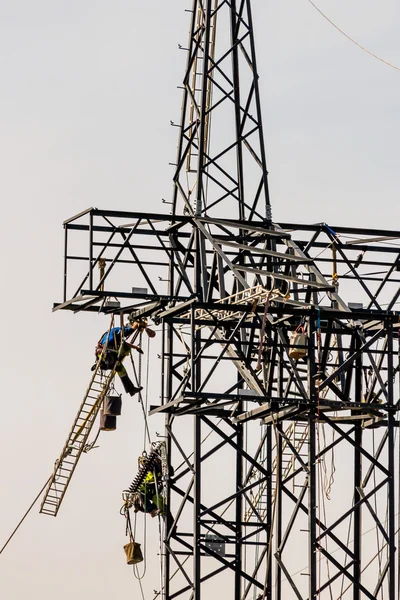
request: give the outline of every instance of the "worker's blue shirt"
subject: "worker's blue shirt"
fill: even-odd
[[[108,332],[104,333],[99,342],[101,345],[105,345],[108,340],[108,345],[113,347],[118,346],[121,342],[121,327],[115,327]],[[125,338],[131,335],[134,330],[128,326],[123,327],[123,337]]]

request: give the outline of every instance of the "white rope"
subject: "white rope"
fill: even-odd
[[[151,444],[151,438],[148,423],[146,411],[143,401],[142,394],[140,390],[138,395],[139,399],[139,403],[140,403],[142,409],[145,426],[145,436],[147,433],[147,436],[149,444]],[[135,366],[133,359],[132,354],[130,354],[131,361],[134,374],[137,385],[141,385],[139,383],[139,379]]]

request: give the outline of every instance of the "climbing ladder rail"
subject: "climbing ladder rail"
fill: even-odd
[[[237,318],[242,313],[238,312],[234,312],[231,308],[228,310],[223,307],[224,303],[228,303],[231,305],[236,305],[250,304],[257,302],[260,306],[265,304],[266,300],[271,293],[261,285],[259,285],[241,290],[235,294],[216,301],[215,304],[221,304],[221,309],[209,309],[199,308],[195,310],[195,318],[201,320],[212,320],[216,318],[221,321],[224,320]],[[190,313],[187,313],[186,317],[190,317]]]
[[[307,460],[307,454],[301,454],[303,447],[308,445],[308,437],[309,427],[307,422],[297,422],[293,421],[285,431],[285,437],[290,439],[296,451]],[[282,478],[285,479],[295,470],[296,462],[295,456],[284,439],[282,446],[282,454],[280,458],[282,466]],[[268,484],[264,481],[260,486],[257,492],[252,498],[253,505],[257,507],[257,512],[261,521],[265,521],[267,514],[266,492]],[[277,457],[275,456],[272,463],[272,492],[274,496],[273,502],[275,502],[275,493],[277,485],[276,477]],[[249,522],[254,514],[253,508],[249,508],[246,512],[244,521]],[[276,450],[276,446],[273,448]]]
[[[63,449],[55,464],[53,475],[46,489],[39,513],[56,516],[81,455],[86,449],[88,438],[103,401],[115,376],[115,368],[106,377],[102,376],[99,368],[100,360],[97,365]]]
[[[103,355],[107,350],[108,343],[107,341],[98,360],[92,377],[66,442],[60,456],[55,463],[53,474],[47,487],[44,496],[39,512],[52,516],[56,516],[82,452],[87,452],[90,447],[87,443],[91,430],[101,407],[103,400],[106,395],[115,376],[117,363],[107,376],[103,376],[100,367]],[[132,344],[140,334],[140,330],[136,329],[131,340]],[[113,323],[111,320],[110,331]],[[122,349],[122,338],[120,349]]]

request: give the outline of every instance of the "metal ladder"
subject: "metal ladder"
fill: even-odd
[[[115,376],[115,368],[106,377],[102,375],[99,366],[99,361],[94,372],[72,427],[60,456],[55,463],[54,471],[45,492],[39,512],[51,516],[56,516],[82,452],[88,451],[87,441],[103,401]]]
[[[240,317],[242,313],[240,312],[233,312],[231,308],[228,312],[224,307],[225,303],[242,305],[251,304],[256,301],[259,306],[264,305],[268,296],[271,295],[271,299],[277,295],[270,292],[261,285],[258,285],[253,287],[242,290],[234,294],[215,301],[215,304],[220,304],[222,308],[214,309],[207,309],[199,308],[195,310],[195,315],[196,319],[205,320],[212,320],[217,318],[219,321],[236,319]],[[189,317],[190,313],[187,312],[185,316]]]
[[[298,422],[293,421],[285,431],[286,437],[291,439],[293,445],[300,456],[307,460],[308,451],[305,453],[301,451],[304,445],[308,445],[308,423]],[[295,469],[296,463],[296,457],[288,446],[285,440],[283,441],[282,448],[281,462],[282,468],[282,478],[284,479],[290,475]],[[267,512],[266,497],[267,482],[263,482],[258,491],[253,497],[252,500],[262,521],[265,521]],[[276,487],[276,474],[277,458],[275,457],[272,463],[272,494],[274,494]],[[251,508],[246,511],[245,520],[248,522],[251,518],[254,512]],[[294,478],[292,484],[295,485]]]
[[[307,463],[308,457],[308,448],[306,452],[302,452],[303,446],[308,444],[308,437],[309,427],[307,422],[299,422],[293,421],[286,434],[289,439],[301,458],[303,458]],[[282,474],[282,479],[284,479],[290,475],[290,473],[294,471],[297,463],[297,458],[285,441],[284,440],[281,460]],[[275,457],[273,464],[272,486],[274,492],[276,485],[276,466],[277,460]],[[293,478],[292,483],[292,491],[294,491],[295,481]]]

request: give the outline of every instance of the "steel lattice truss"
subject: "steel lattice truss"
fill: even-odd
[[[394,243],[400,232],[329,227],[324,224],[310,226],[247,224],[236,221],[91,210],[64,224],[68,238],[66,263],[81,285],[58,309],[117,311],[106,299],[117,297],[122,312],[150,313],[163,327],[162,370],[164,374],[161,406],[153,407],[153,413],[166,412],[170,462],[175,471],[169,486],[172,520],[167,520],[165,598],[192,598],[193,588],[207,592],[222,584],[233,597],[250,597],[264,589],[269,539],[271,543],[266,598],[307,598],[318,592],[338,594],[342,588],[349,598],[358,589],[360,598],[378,598],[382,588],[385,598],[393,598],[396,568],[395,537],[398,507],[396,429],[398,405],[398,345],[399,249]],[[198,253],[192,240],[205,228],[204,262],[205,302],[195,293]],[[289,356],[291,335],[301,323],[307,332],[307,358],[294,360]],[[329,502],[324,496],[335,456],[336,469]],[[136,292],[129,289],[115,290],[122,280],[134,283]],[[98,258],[107,260],[103,279],[99,279]],[[374,527],[377,531],[365,544],[362,533]],[[87,255],[76,252],[74,248],[91,247]],[[301,568],[306,576],[290,577]],[[194,418],[194,436],[189,422]],[[273,237],[275,250],[269,250]]]
[[[212,598],[296,600],[338,598],[395,600],[399,565],[396,547],[399,508],[398,473],[399,346],[400,232],[325,225],[276,224],[271,221],[250,0],[194,0],[183,88],[183,102],[171,215],[90,209],[65,222],[64,299],[55,309],[146,314],[162,327],[161,369],[162,389],[160,404],[152,407],[151,414],[165,413],[169,467],[168,502],[170,513],[165,523],[163,600]],[[302,357],[293,358],[293,332],[304,332]]]
[[[266,168],[251,9],[251,3],[247,0],[193,0],[186,70],[183,82],[183,99],[176,167],[174,176],[173,213],[178,214],[184,211],[189,214],[227,216],[245,220],[270,218]],[[244,176],[251,173],[251,177]]]

